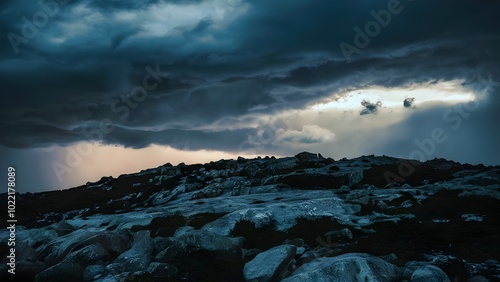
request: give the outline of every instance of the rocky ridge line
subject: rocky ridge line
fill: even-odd
[[[422,163],[383,156],[365,156],[350,160],[336,160],[305,152],[292,157],[277,159],[273,157],[252,159],[222,160],[205,164],[173,166],[169,164],[116,178],[104,177],[99,181],[67,190],[17,195],[19,225],[18,229],[17,264],[18,278],[40,281],[330,281],[336,280],[389,281],[481,281],[500,279],[500,248],[497,243],[500,236],[500,217],[497,210],[500,203],[500,167],[476,166],[438,159]],[[6,244],[0,244],[0,252],[5,257],[8,251]],[[8,234],[2,230],[0,241],[5,242]],[[5,258],[1,267],[6,267]]]

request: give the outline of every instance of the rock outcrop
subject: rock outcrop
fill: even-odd
[[[380,258],[374,257],[367,254],[350,253],[348,254],[326,258],[319,258],[305,264],[299,268],[290,276],[282,281],[286,282],[315,281],[397,281],[401,280],[401,272],[399,268],[392,264]]]
[[[339,281],[493,281],[500,279],[500,214],[500,167],[464,164],[438,159],[423,163],[387,157],[365,156],[350,160],[344,159],[338,161],[315,154],[305,152],[292,157],[277,159],[273,157],[217,161],[204,164],[173,166],[169,164],[116,178],[104,176],[100,181],[67,190],[19,195],[16,234],[16,278],[25,281]],[[2,226],[0,237],[0,253],[4,254],[0,267],[0,280],[9,279],[7,260],[9,232]],[[6,202],[6,194],[1,194],[0,201]],[[6,219],[4,214],[0,222],[5,225]]]
[[[253,260],[245,264],[243,272],[246,280],[249,281],[261,282],[276,281],[281,276],[288,265],[296,254],[297,247],[292,245],[282,245],[270,249],[257,255]]]

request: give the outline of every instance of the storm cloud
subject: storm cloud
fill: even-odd
[[[377,103],[373,103],[367,100],[363,100],[360,105],[364,107],[363,108],[360,112],[360,115],[364,115],[376,113],[381,106],[382,106],[382,102],[380,101],[375,102]]]
[[[416,106],[414,106],[415,100],[415,98],[411,97],[407,97],[409,98],[405,98],[405,100],[403,102],[403,106],[406,108],[411,108]]]

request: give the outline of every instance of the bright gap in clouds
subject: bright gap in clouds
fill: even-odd
[[[96,143],[80,142],[67,147],[52,147],[47,151],[53,151],[57,156],[51,167],[52,172],[50,178],[54,179],[53,183],[58,183],[57,187],[51,187],[47,190],[61,189],[65,189],[85,184],[88,181],[92,182],[97,181],[104,176],[110,176],[117,177],[122,174],[126,174],[135,173],[145,169],[158,167],[169,162],[174,165],[184,162],[185,164],[206,163],[223,159],[234,159],[240,156],[247,158],[254,158],[258,156],[247,154],[239,154],[210,150],[206,150],[186,151],[172,148],[167,146],[153,145],[140,149],[126,148],[122,146],[106,145]]]
[[[333,109],[344,110],[358,110],[363,108],[361,104],[364,100],[374,103],[380,101],[383,108],[403,108],[403,101],[407,98],[415,98],[415,105],[424,107],[426,103],[442,103],[457,104],[472,101],[476,98],[473,91],[463,86],[463,80],[453,80],[451,81],[440,82],[433,84],[415,84],[404,87],[387,88],[380,86],[372,86],[365,88],[353,90],[349,90],[345,92],[335,94],[326,100],[311,106],[312,110],[320,111]]]

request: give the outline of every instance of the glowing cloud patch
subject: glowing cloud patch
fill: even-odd
[[[463,80],[453,80],[451,81],[441,82],[433,84],[418,84],[410,85],[405,87],[389,88],[377,86],[355,90],[351,90],[344,92],[335,94],[326,100],[309,107],[317,111],[322,111],[334,109],[341,110],[361,110],[363,103],[369,102],[374,103],[380,102],[383,108],[399,108],[405,107],[405,101],[410,101],[407,99],[412,99],[412,105],[417,106],[425,106],[426,103],[442,103],[457,104],[472,101],[476,98],[472,90],[465,88],[462,84]]]

